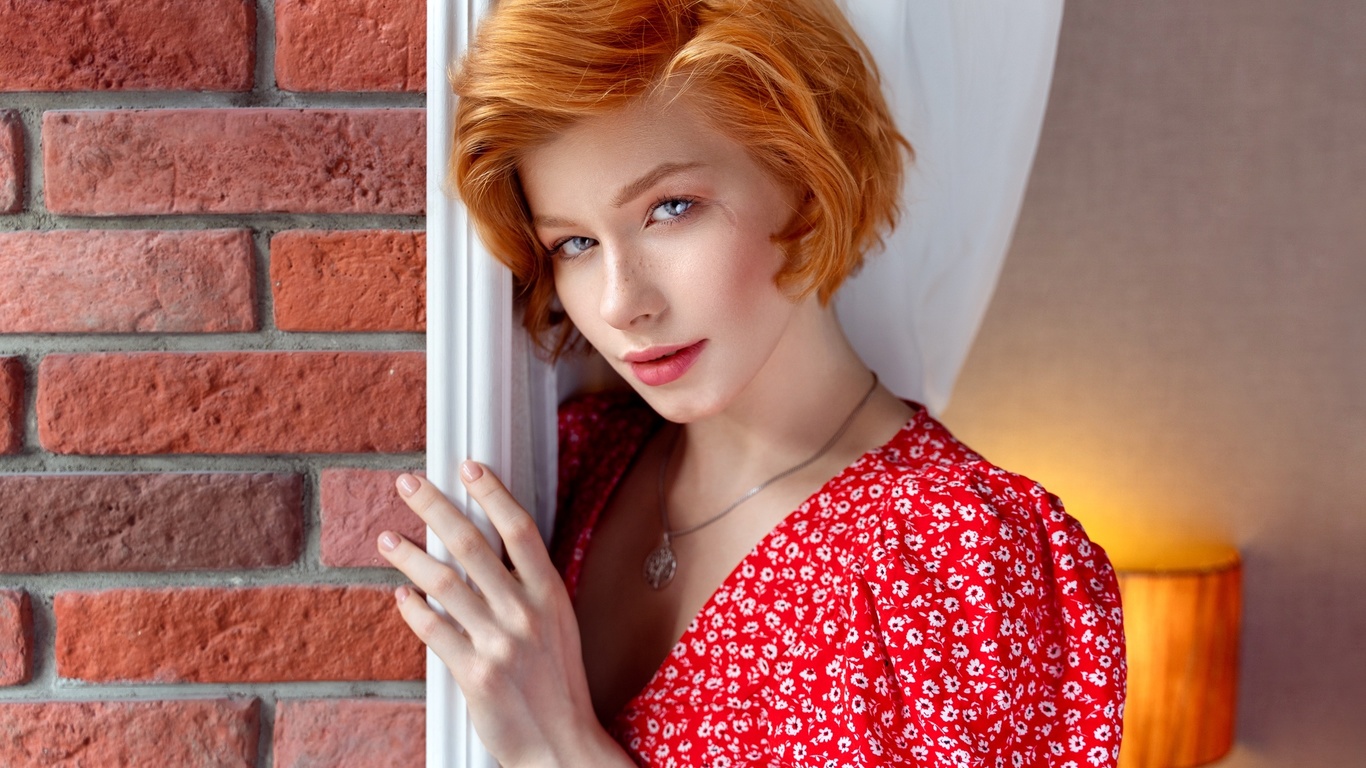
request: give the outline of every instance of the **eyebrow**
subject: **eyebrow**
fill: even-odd
[[[677,162],[661,164],[621,189],[611,201],[613,206],[618,208],[635,199],[660,180],[670,175],[702,166],[702,162]]]
[[[638,197],[662,179],[674,174],[703,166],[704,163],[694,161],[690,162],[671,162],[661,164],[622,188],[611,200],[613,207],[619,208]],[[553,228],[570,228],[578,226],[576,222],[556,216],[535,216],[533,220],[533,226]]]
[[[537,227],[560,228],[571,228],[578,225],[574,222],[564,218],[549,216],[536,216],[533,220],[533,225]]]

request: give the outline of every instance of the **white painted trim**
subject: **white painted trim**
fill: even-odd
[[[511,281],[508,271],[488,256],[473,231],[465,211],[443,188],[451,147],[451,127],[454,103],[447,75],[449,66],[465,48],[479,18],[487,8],[487,0],[448,0],[428,3],[427,10],[427,414],[427,477],[472,516],[494,542],[483,513],[473,506],[458,479],[459,462],[469,456],[478,457],[501,475],[510,465]],[[465,701],[444,663],[429,648],[427,652],[426,765],[430,768],[490,768],[497,765],[482,747],[468,718]],[[452,562],[444,546],[429,528],[428,551],[443,562]],[[442,606],[429,599],[432,608],[445,616]]]

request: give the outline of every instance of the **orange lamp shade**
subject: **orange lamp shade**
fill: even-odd
[[[1119,576],[1126,632],[1128,684],[1119,768],[1189,768],[1213,762],[1227,753],[1233,744],[1241,609],[1241,561],[1236,551],[1227,546],[1185,546],[1144,553],[1111,553]]]

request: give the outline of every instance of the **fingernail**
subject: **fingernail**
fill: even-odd
[[[397,480],[397,484],[400,491],[405,497],[410,496],[418,490],[420,486],[419,481],[414,476],[405,473],[399,476]]]
[[[397,589],[395,594],[397,603],[402,604],[407,598],[409,593],[406,587],[401,586]]]
[[[483,469],[478,463],[467,460],[462,463],[461,468],[461,472],[465,479],[472,482],[481,477],[483,473]]]
[[[397,547],[399,542],[397,538],[390,533],[384,532],[379,539],[381,548],[387,551],[391,551]]]

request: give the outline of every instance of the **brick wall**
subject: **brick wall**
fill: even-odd
[[[420,766],[423,758],[423,649],[399,618],[390,592],[403,578],[380,563],[373,540],[387,526],[422,541],[424,529],[391,492],[397,473],[421,469],[424,449],[424,6],[414,0],[96,0],[72,4],[20,0],[0,8],[0,447],[0,766]]]

